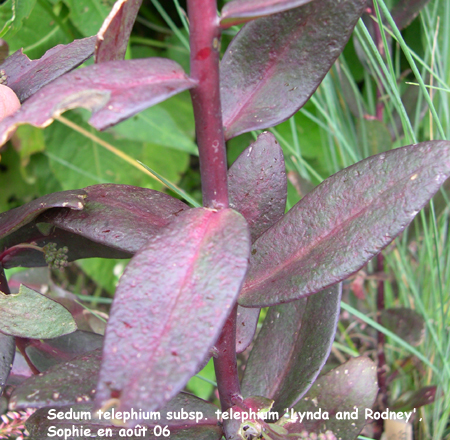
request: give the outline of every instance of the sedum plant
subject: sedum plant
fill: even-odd
[[[0,383],[4,388],[17,346],[28,365],[30,376],[15,388],[9,400],[9,409],[37,408],[27,424],[32,439],[53,438],[57,434],[74,440],[111,431],[109,438],[155,438],[165,436],[175,439],[355,439],[365,424],[364,408],[371,408],[377,395],[376,366],[366,357],[356,358],[317,378],[331,350],[340,309],[341,282],[361,268],[402,232],[450,175],[450,142],[432,141],[398,148],[366,159],[329,177],[285,214],[287,187],[283,153],[274,135],[262,131],[228,170],[225,142],[242,133],[265,129],[286,120],[307,102],[342,51],[368,3],[364,0],[230,0],[218,16],[215,0],[188,0],[191,69],[189,75],[173,60],[158,58],[124,60],[128,39],[142,0],[118,0],[97,35],[53,48],[40,59],[31,61],[20,50],[1,63],[2,82],[15,92],[22,105],[0,121],[0,140],[4,145],[21,123],[43,128],[67,110],[81,106],[92,111],[91,125],[102,131],[186,89],[191,93],[200,163],[203,207],[192,206],[159,191],[118,184],[103,184],[47,195],[0,215]],[[3,269],[18,267],[64,266],[67,262],[89,257],[132,258],[117,286],[105,337],[82,330],[77,311],[23,285],[17,294],[11,294]],[[213,357],[221,408],[182,391],[188,381]],[[240,23],[242,27],[220,58],[221,32]],[[253,343],[242,380],[238,376],[236,356]],[[50,418],[58,411],[94,414],[90,420]],[[253,342],[261,307],[270,307],[261,330]],[[320,410],[321,420],[297,418],[295,414]],[[337,413],[357,410],[357,419],[341,420]],[[111,408],[115,411],[109,419],[94,417]],[[94,65],[75,69],[94,54]],[[161,420],[149,420],[149,412],[161,412]],[[268,421],[259,415],[272,413],[278,416]]]

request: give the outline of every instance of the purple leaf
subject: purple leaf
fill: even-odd
[[[275,125],[288,119],[309,99],[343,49],[366,5],[366,0],[324,0],[310,3],[304,6],[267,17],[258,19],[245,25],[228,47],[221,63],[221,98],[223,106],[223,121],[225,128],[225,137],[229,139],[242,133]]]
[[[15,341],[14,337],[4,334],[0,332],[0,396],[2,393],[5,385],[9,375],[12,366],[14,361],[15,349]]]
[[[241,353],[246,350],[246,349],[251,343],[255,334],[257,326],[260,313],[260,308],[246,308],[238,306],[237,312],[236,333],[236,352]]]
[[[228,173],[228,183],[230,203],[230,207],[240,212],[248,222],[250,230],[252,242],[280,219],[285,211],[287,195],[287,182],[283,152],[274,136],[270,133],[264,132],[258,136],[257,140],[246,149],[231,166]]]
[[[77,330],[73,333],[56,338],[44,340],[34,339],[30,339],[25,342],[25,352],[29,360],[38,371],[43,372],[60,363],[69,361],[82,354],[102,348],[103,344],[103,336],[95,333]]]
[[[75,403],[86,402],[93,400],[98,373],[101,361],[101,349],[75,357],[70,361],[56,365],[52,367],[43,373],[30,377],[14,390],[9,403],[11,409],[34,408],[40,408],[48,406],[61,406]]]
[[[242,216],[230,209],[218,211],[202,208],[185,211],[179,217],[145,245],[132,259],[118,285],[106,333],[104,356],[98,389],[97,402],[101,406],[113,398],[118,400],[118,410],[129,410],[134,407],[144,407],[150,410],[160,407],[177,393],[197,370],[217,338],[238,294],[247,267],[249,240],[247,225]]]
[[[131,31],[141,5],[142,0],[117,0],[113,8],[103,24],[97,36],[97,41],[95,49],[95,63],[102,63],[107,61],[120,60],[124,59]]]
[[[153,236],[162,228],[178,217],[183,211],[190,209],[185,203],[159,191],[126,185],[102,184],[84,188],[86,196],[84,209],[75,215],[69,210],[54,210],[40,217],[39,221],[52,224],[58,228],[83,237],[111,248],[130,253],[135,253]]]
[[[396,5],[392,8],[391,14],[398,28],[402,29],[408,26],[417,16],[424,7],[428,4],[430,0],[399,0]]]
[[[218,424],[215,412],[218,408],[212,404],[187,393],[180,393],[159,411],[161,419],[157,420],[153,418],[140,425],[148,427],[145,436],[139,429],[137,435],[126,435],[127,440],[139,440],[143,438],[147,440],[159,440],[165,437],[153,435],[151,427],[158,425],[162,427],[168,426],[171,440],[219,440],[222,436],[222,430]],[[123,427],[112,425],[110,420],[104,418],[98,419],[91,403],[70,406],[57,407],[55,411],[69,412],[72,408],[73,412],[83,411],[92,413],[92,420],[68,420],[62,419],[52,420],[48,418],[50,408],[43,408],[34,413],[26,422],[26,426],[32,437],[41,440],[49,440],[55,437],[48,436],[50,426],[54,426],[58,429],[69,429],[73,426],[79,428],[83,427],[92,429],[92,433],[97,433],[98,429],[109,427],[113,435],[107,437],[113,440],[124,439],[124,434],[120,435],[120,431]],[[203,414],[203,418],[197,422],[193,420],[174,420],[173,415],[180,413],[181,409],[189,413]],[[67,440],[86,440],[85,434],[68,436]],[[173,414],[171,420],[167,417],[169,412]],[[141,409],[146,412],[146,408]]]
[[[73,41],[74,42],[66,45],[58,45],[50,49],[39,59],[35,60],[31,60],[20,50],[8,57],[0,67],[7,74],[7,84],[16,94],[21,102],[24,101],[43,87],[57,78],[76,68],[93,55],[95,46],[96,36]]]
[[[340,307],[340,302],[342,287],[341,283],[320,292],[307,298],[270,308],[248,360],[242,385],[243,397],[255,395],[263,396],[275,400],[275,410],[281,411],[296,404],[301,397],[306,393],[318,375],[329,355],[334,338]]]
[[[235,161],[228,172],[228,183],[230,206],[240,212],[248,222],[250,230],[252,242],[283,216],[285,210],[287,194],[287,186],[286,173],[283,152],[275,138],[271,133],[266,132],[259,135],[256,141],[249,146]],[[259,309],[245,309],[238,307],[238,314],[236,348],[238,353],[243,352],[250,344],[254,336],[259,315]]]
[[[0,239],[5,237],[27,224],[31,222],[42,213],[50,208],[61,207],[77,210],[83,209],[86,193],[82,190],[74,190],[72,191],[65,191],[46,195],[30,202],[22,206],[0,214]]]
[[[394,333],[410,345],[417,346],[423,342],[425,335],[425,321],[422,315],[415,311],[409,308],[392,308],[383,310],[382,311],[380,317],[382,325]]]
[[[56,228],[44,223],[38,223],[40,230],[34,222],[24,226],[17,231],[0,240],[0,247],[6,249],[1,255],[1,262],[5,269],[16,267],[39,267],[48,266],[43,251],[32,248],[28,248],[22,244],[32,243],[35,248],[42,248],[52,242],[59,249],[68,247],[67,258],[69,262],[77,259],[98,257],[99,258],[131,258],[132,254],[127,252],[117,250],[100,244],[87,239],[81,236]],[[50,230],[43,229],[50,228]]]
[[[392,410],[397,411],[405,412],[406,411],[412,411],[422,406],[433,403],[435,399],[437,387],[435,386],[427,386],[414,391],[409,391],[401,395],[390,407]]]
[[[160,58],[149,58],[123,61],[113,61],[89,66],[69,73],[57,79],[44,87],[27,100],[17,112],[0,122],[0,144],[5,143],[8,138],[18,125],[27,123],[39,127],[47,126],[58,116],[67,110],[79,107],[90,109],[93,113],[89,121],[96,129],[103,130],[123,120],[184,90],[195,87],[196,83],[188,78],[180,66],[172,60]]]
[[[311,412],[315,414],[321,413],[321,417],[298,420],[296,422],[283,419],[278,423],[288,430],[289,434],[300,433],[305,430],[310,433],[324,433],[328,430],[333,432],[337,439],[355,440],[366,423],[365,410],[371,408],[375,400],[378,390],[376,375],[376,366],[367,356],[352,359],[322,376],[315,382],[306,397],[294,407],[293,412]],[[336,413],[344,411],[357,415],[356,419],[336,419]],[[329,421],[323,417],[324,412],[328,412]]]
[[[312,0],[236,0],[226,3],[222,10],[220,23],[222,28],[227,28],[231,26],[247,22],[260,17],[282,12],[302,5],[311,1]]]
[[[20,247],[16,249],[11,247],[21,243],[33,243],[41,247],[49,243],[55,243],[58,248],[68,247],[68,261],[91,257],[116,258],[129,258],[148,241],[149,237],[155,234],[183,211],[189,209],[187,205],[177,199],[160,192],[148,189],[125,185],[102,184],[89,187],[79,191],[83,196],[84,210],[72,217],[70,209],[53,209],[0,240],[0,248],[5,249],[12,248],[5,252],[1,260],[5,268],[18,266],[31,267],[47,265],[42,252]],[[41,208],[40,198],[20,208],[0,215],[0,229],[3,215],[9,215],[4,224],[22,225],[25,223],[24,216],[30,213],[36,218],[35,208]],[[74,192],[52,194],[54,199],[66,200],[61,195],[73,194]],[[32,218],[29,214],[27,221]],[[41,209],[48,209],[47,205]],[[17,211],[16,216],[11,215]]]
[[[253,245],[250,265],[239,301],[240,305],[251,307],[269,306],[298,299],[319,291],[344,279],[361,268],[364,264],[385,247],[407,226],[435,193],[450,174],[450,141],[431,141],[396,149],[368,158],[333,175],[299,201],[282,219],[259,238]]]

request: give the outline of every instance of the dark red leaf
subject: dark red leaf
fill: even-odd
[[[68,261],[92,257],[115,258],[129,258],[146,243],[148,239],[175,218],[184,210],[188,209],[187,205],[177,199],[160,192],[148,189],[125,185],[102,184],[89,187],[79,191],[83,196],[84,210],[78,215],[72,216],[70,209],[53,209],[31,222],[0,240],[0,249],[7,249],[21,243],[33,243],[40,247],[52,242],[59,248],[66,246],[68,250]],[[37,250],[18,248],[8,250],[1,259],[5,268],[20,266],[29,267],[46,266],[43,253]],[[18,222],[29,211],[36,217],[33,207],[29,204],[17,209],[21,217],[17,215],[12,217],[16,223],[22,225],[25,221]],[[12,216],[14,210],[0,215],[0,229],[2,217],[6,215]],[[53,198],[60,197],[55,195],[67,193],[54,193]],[[39,198],[35,206],[40,207]],[[6,224],[12,221],[7,219]]]
[[[302,107],[316,89],[336,59],[342,51],[366,5],[366,0],[325,0],[313,2],[304,6],[267,17],[258,19],[245,25],[230,44],[221,63],[221,98],[223,106],[223,120],[225,128],[225,137],[229,139],[242,133],[275,125],[286,120]]]
[[[34,200],[22,206],[0,214],[0,239],[12,233],[27,224],[31,222],[43,212],[51,208],[58,207],[62,207],[74,210],[81,210],[84,206],[84,200],[86,196],[86,192],[82,190],[73,190],[49,194]]]
[[[287,186],[286,173],[283,152],[275,138],[271,133],[265,132],[258,136],[257,140],[248,147],[235,161],[228,172],[228,183],[230,206],[240,212],[245,218],[249,225],[252,241],[256,240],[259,236],[283,216],[285,210],[287,194]],[[254,335],[259,315],[259,309],[245,309],[238,307],[238,314],[236,348],[238,353],[243,352],[250,344]]]
[[[237,312],[236,333],[236,353],[242,353],[251,343],[255,334],[257,326],[260,313],[260,308],[246,308],[238,306]]]
[[[67,110],[79,107],[90,109],[93,113],[89,121],[95,128],[102,130],[118,123],[123,120],[184,90],[194,87],[196,83],[188,78],[180,66],[172,60],[160,58],[149,58],[123,61],[113,61],[89,66],[69,73],[57,79],[44,87],[27,100],[17,112],[0,122],[0,144],[5,143],[8,138],[18,125],[27,123],[39,127],[44,127],[48,125],[58,116]]]
[[[399,0],[396,5],[392,8],[391,14],[398,28],[402,29],[408,26],[420,12],[429,2],[431,0]]]
[[[433,403],[435,399],[437,387],[435,386],[427,386],[414,391],[409,391],[403,394],[394,402],[390,408],[394,411],[398,411],[403,412],[408,411],[412,411],[422,406]]]
[[[131,31],[141,5],[142,0],[117,0],[113,8],[103,24],[97,36],[97,41],[95,49],[95,62],[99,63],[116,60],[124,60]]]
[[[273,134],[265,132],[258,136],[257,140],[248,147],[238,158],[229,169],[228,175],[229,181],[228,186],[229,190],[230,206],[240,212],[248,222],[251,234],[252,242],[282,217],[285,211],[287,195],[287,182],[283,152]]]
[[[299,418],[295,423],[285,419],[279,422],[291,434],[304,432],[324,433],[329,430],[333,432],[337,439],[355,440],[366,423],[365,410],[371,408],[375,400],[378,390],[376,374],[376,366],[367,356],[352,359],[321,377],[314,383],[306,397],[294,407],[293,411],[306,414],[307,410],[317,415],[320,410],[321,416],[313,419],[305,417],[302,423]],[[336,417],[337,413],[344,411],[357,415],[356,419],[340,419]],[[323,417],[324,412],[328,412],[329,421]]]
[[[396,149],[366,159],[331,176],[302,199],[277,223],[259,238],[253,245],[250,266],[239,301],[240,305],[251,307],[267,306],[287,302],[307,296],[344,279],[358,270],[369,260],[392,241],[413,219],[435,193],[450,174],[450,141],[431,141]]]
[[[78,403],[92,401],[95,393],[95,388],[101,361],[101,349],[96,351],[78,356],[70,361],[56,365],[41,374],[30,377],[14,390],[9,403],[10,409],[35,408],[41,408],[49,406],[61,406]]]
[[[227,28],[231,26],[250,21],[256,18],[273,14],[295,8],[311,1],[312,0],[236,0],[226,3],[222,10],[220,23],[222,28]]]
[[[134,254],[154,235],[162,228],[178,217],[183,212],[189,208],[185,203],[159,191],[126,185],[102,184],[88,187],[84,189],[87,195],[84,209],[75,215],[69,210],[53,210],[40,217],[39,221],[52,224],[58,228],[83,237],[114,249]]]
[[[242,392],[244,397],[255,395],[263,396],[275,400],[275,410],[283,412],[285,408],[295,405],[298,401],[308,390],[318,375],[329,355],[334,338],[340,308],[341,284],[337,285],[304,299],[270,308],[248,360],[242,385]]]
[[[15,246],[19,244],[32,243],[37,247],[41,248],[50,243],[54,243],[59,250],[63,247],[68,247],[67,257],[69,261],[85,258],[131,258],[132,254],[127,252],[116,250],[92,241],[78,235],[53,227],[48,224],[40,223],[39,225],[46,228],[50,226],[50,230],[46,231],[37,228],[35,221],[24,226],[15,232],[0,240],[0,247],[7,250],[3,252],[2,261],[3,266],[7,269],[15,267],[42,267],[48,265],[45,260],[45,256],[42,251],[28,248],[21,246]]]
[[[69,361],[82,354],[102,348],[103,344],[103,336],[95,333],[77,330],[73,333],[56,338],[43,340],[33,339],[26,340],[24,344],[26,354],[29,360],[38,371],[43,372],[60,363]]]
[[[215,341],[238,294],[247,266],[249,239],[246,222],[238,213],[230,209],[218,211],[203,208],[187,210],[144,246],[132,259],[118,285],[107,329],[102,368],[98,388],[97,403],[102,406],[112,398],[118,399],[118,410],[129,410],[134,407],[144,407],[150,410],[160,407],[178,393],[201,364]]]
[[[24,101],[43,87],[57,78],[76,68],[93,55],[96,41],[96,36],[73,41],[74,42],[66,45],[58,45],[50,49],[39,59],[35,60],[31,60],[20,50],[8,57],[0,67],[7,74],[7,84],[16,94],[21,102]]]
[[[4,334],[0,332],[0,396],[2,393],[7,380],[12,366],[14,361],[15,349],[15,341],[14,337]]]

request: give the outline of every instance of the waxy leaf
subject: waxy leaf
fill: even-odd
[[[110,247],[102,245],[75,234],[56,228],[51,225],[44,223],[38,223],[32,222],[6,237],[0,241],[1,248],[9,248],[3,254],[1,261],[3,266],[7,269],[15,267],[39,267],[48,266],[42,248],[49,244],[55,245],[57,250],[66,247],[68,248],[67,257],[67,261],[73,261],[78,259],[98,257],[99,258],[129,258],[133,255],[127,252],[116,250]],[[29,248],[22,245],[28,243],[33,243],[33,247]]]
[[[11,396],[9,404],[11,409],[34,408],[40,408],[48,406],[61,406],[89,401],[93,400],[98,373],[101,362],[101,349],[96,351],[78,356],[70,361],[56,365],[41,374],[33,376],[26,380],[16,388]]]
[[[241,353],[246,350],[251,343],[254,337],[256,330],[260,313],[260,308],[247,308],[238,306],[237,312],[236,331],[236,352]]]
[[[25,102],[16,113],[0,122],[0,145],[4,143],[13,132],[18,125],[27,123],[39,127],[47,126],[58,116],[67,110],[79,107],[90,109],[93,113],[89,121],[96,129],[103,130],[127,118],[184,90],[194,87],[196,83],[188,78],[180,66],[170,59],[154,58],[122,61],[113,61],[97,64],[73,71],[55,80],[41,89]]]
[[[104,184],[87,187],[83,190],[87,193],[84,210],[73,216],[71,210],[54,210],[40,217],[39,221],[52,224],[58,228],[84,237],[95,242],[124,252],[135,253],[147,242],[149,238],[158,233],[161,228],[167,225],[183,212],[189,208],[186,204],[175,198],[158,191],[126,185]]]
[[[342,288],[341,283],[307,298],[270,308],[248,360],[242,385],[243,397],[255,395],[263,396],[275,400],[275,410],[282,412],[285,408],[295,405],[298,401],[308,390],[318,375],[329,355],[334,338],[340,307],[340,302]]]
[[[20,50],[16,52],[9,57],[0,65],[0,69],[5,71],[7,78],[7,84],[16,94],[21,102],[24,101],[44,86],[59,77],[76,68],[93,55],[95,46],[96,36],[73,41],[74,42],[66,45],[58,45],[49,50],[39,59],[35,60],[31,60]]]
[[[282,150],[272,133],[264,132],[238,157],[228,171],[228,185],[230,205],[244,216],[249,225],[252,242],[282,217],[285,210],[287,195],[287,182],[284,158]],[[244,309],[238,306],[236,348],[238,353],[243,352],[250,344],[255,333],[260,310],[256,309]]]
[[[0,396],[2,393],[5,385],[12,367],[14,360],[15,351],[16,347],[14,337],[4,334],[0,332]]]
[[[52,425],[60,429],[78,427],[90,428],[92,433],[97,433],[99,429],[111,428],[112,436],[106,436],[114,440],[119,440],[125,437],[129,440],[159,440],[165,437],[155,435],[151,428],[157,425],[162,427],[167,426],[170,432],[170,440],[219,440],[222,436],[222,430],[218,424],[215,412],[218,408],[212,404],[192,395],[185,393],[180,393],[159,411],[161,419],[152,418],[150,413],[144,424],[140,424],[141,428],[136,427],[132,435],[126,434],[127,428],[112,425],[111,419],[105,419],[104,414],[100,420],[98,414],[91,403],[59,407],[54,408],[65,413],[79,414],[83,412],[93,414],[90,421],[82,418],[69,420],[65,419],[49,420],[48,416],[50,408],[43,408],[35,412],[26,422],[26,426],[32,437],[41,440],[50,440],[49,429]],[[200,420],[174,420],[174,415],[180,414],[182,408],[188,413],[194,412],[204,417]],[[78,430],[78,434],[68,435],[67,440],[85,440],[86,436]],[[172,413],[172,419],[168,418],[168,412]],[[141,427],[147,427],[144,435]],[[147,412],[147,408],[142,408],[142,412]]]
[[[418,346],[423,342],[425,335],[425,321],[422,315],[415,311],[409,308],[393,308],[382,310],[380,317],[381,323],[384,327],[391,331],[408,343],[414,346]]]
[[[106,333],[104,355],[98,388],[97,403],[102,406],[112,398],[118,399],[118,410],[129,410],[134,407],[144,407],[150,410],[160,407],[177,393],[197,370],[217,338],[238,294],[247,266],[249,247],[248,228],[243,217],[231,209],[218,211],[201,208],[184,212],[144,246],[133,258],[127,267],[117,288]]]
[[[160,192],[148,189],[125,185],[102,184],[89,187],[78,191],[55,193],[8,212],[0,215],[0,232],[3,217],[6,231],[9,235],[0,241],[0,248],[7,249],[18,244],[31,242],[42,248],[49,243],[55,243],[57,248],[68,247],[68,261],[92,257],[115,258],[129,258],[146,243],[148,239],[189,207],[179,200]],[[6,269],[17,266],[29,267],[46,266],[43,252],[31,249],[19,247],[7,250],[2,259],[2,263]],[[54,206],[65,206],[67,194],[82,194],[83,212],[81,216],[72,216],[69,209],[51,210],[11,234],[12,229],[25,224],[50,207],[47,198],[52,197],[61,203]]]
[[[30,289],[22,284],[18,294],[12,294],[6,295],[0,291],[0,331],[8,335],[21,337],[38,339],[45,338],[52,338],[76,331],[76,325],[71,315],[63,306],[41,294]]]
[[[397,411],[403,412],[408,411],[412,411],[422,406],[433,403],[435,399],[437,388],[436,386],[427,386],[414,391],[409,391],[401,395],[390,407],[392,410]]]
[[[366,423],[365,410],[371,408],[375,400],[378,390],[378,385],[376,375],[376,365],[366,356],[352,359],[322,376],[316,381],[305,398],[298,403],[289,414],[311,412],[317,414],[317,418],[306,420],[306,416],[301,423],[300,418],[296,421],[287,420],[283,418],[277,423],[283,426],[290,434],[299,433],[303,431],[319,433],[330,431],[339,439],[352,440],[356,438]],[[343,410],[358,416],[350,421],[348,418],[344,420],[336,417],[337,413]],[[324,412],[328,412],[329,420],[323,417]]]
[[[242,133],[275,125],[288,119],[309,99],[343,49],[366,5],[366,0],[321,0],[271,16],[258,19],[245,25],[230,44],[221,63],[221,99],[223,107],[223,120],[226,138],[229,139]]]
[[[58,207],[62,207],[77,210],[83,209],[86,193],[82,190],[74,190],[49,194],[34,200],[22,206],[0,214],[0,239],[12,233],[32,221],[41,214],[48,209]]]
[[[246,149],[231,166],[228,172],[228,183],[230,206],[242,214],[249,224],[252,242],[280,219],[285,211],[287,195],[287,182],[283,152],[273,134],[265,132],[258,136],[257,140]]]
[[[71,360],[77,356],[102,348],[103,344],[103,336],[95,333],[77,330],[75,332],[55,338],[44,340],[30,339],[25,344],[25,352],[30,361],[37,370],[41,372],[45,371],[57,364]]]
[[[408,26],[420,12],[429,2],[431,0],[399,0],[393,8],[391,14],[398,28],[402,29]]]
[[[269,15],[295,8],[311,1],[312,0],[236,0],[226,3],[222,10],[220,22],[222,28],[227,28],[234,25],[247,22],[260,17]]]
[[[143,0],[117,0],[108,16],[104,22],[97,36],[97,41],[95,49],[95,62],[99,63],[116,60],[124,60],[130,35],[141,4]]]
[[[396,149],[368,158],[333,175],[298,202],[286,215],[255,242],[252,249],[250,265],[239,301],[240,305],[251,307],[269,306],[298,299],[319,291],[344,279],[361,268],[369,260],[392,241],[413,219],[435,193],[450,174],[450,141],[431,141]]]

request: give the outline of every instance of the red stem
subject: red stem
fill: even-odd
[[[200,170],[202,183],[203,205],[208,208],[219,209],[228,208],[227,161],[222,119],[222,111],[220,97],[219,64],[221,32],[217,15],[217,5],[216,0],[187,0],[190,29],[190,47],[191,77],[198,81],[198,86],[191,91],[196,127],[196,131],[200,162]],[[214,363],[222,411],[226,411],[240,399],[240,386],[238,376],[235,347],[236,341],[236,326],[237,306],[235,306],[224,326],[216,346],[218,355],[214,359]]]
[[[219,63],[220,30],[217,14],[216,0],[188,0],[187,4],[190,25],[191,77],[198,81],[198,86],[191,91],[196,127],[197,140],[199,151],[203,199],[203,206],[210,208],[219,209],[228,207],[227,166],[225,143],[222,122],[222,113],[220,100]]]
[[[225,411],[242,400],[238,375],[236,356],[236,327],[237,305],[235,305],[224,326],[220,337],[215,346],[217,350],[214,360],[214,364],[222,411]]]

